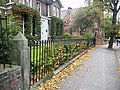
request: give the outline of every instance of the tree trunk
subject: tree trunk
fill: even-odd
[[[115,39],[115,35],[116,34],[112,33],[111,32],[110,39],[109,43],[108,48],[112,48],[113,47],[114,37]]]
[[[113,44],[115,36],[115,29],[116,22],[117,12],[115,8],[113,11],[113,13],[112,24],[114,28],[113,29],[114,31],[112,33],[111,31],[110,39],[109,43],[108,48],[112,48],[113,46]]]

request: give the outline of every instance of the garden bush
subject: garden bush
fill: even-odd
[[[92,33],[88,32],[90,33],[85,33],[83,36],[83,38],[93,38],[94,37]]]
[[[103,38],[101,39],[105,42],[109,40],[107,38]]]
[[[87,41],[84,41],[80,42],[75,42],[64,44],[56,43],[54,47],[54,62],[56,63],[52,63],[56,66],[55,69],[59,67],[61,65],[69,61],[79,54],[83,52],[86,48],[87,43],[85,42]]]
[[[65,39],[68,39],[72,37],[73,36],[69,33],[65,33],[64,36]]]
[[[34,75],[36,73],[34,72],[39,72],[42,78],[46,77],[46,75],[48,75],[52,72],[57,69],[62,65],[73,59],[75,57],[83,52],[89,48],[87,47],[93,45],[93,39],[88,39],[84,40],[84,39],[79,40],[78,38],[78,40],[74,39],[63,39],[65,40],[61,39],[63,40],[55,40],[48,43],[47,42],[43,42],[41,45],[41,41],[37,43],[39,44],[38,46],[36,45],[32,46],[30,52],[31,50],[31,60],[32,70],[31,70]],[[90,40],[89,42],[88,44],[88,40]],[[72,41],[75,40],[77,41]]]

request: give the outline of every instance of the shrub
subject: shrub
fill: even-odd
[[[81,36],[72,36],[72,38],[83,38],[83,36],[79,35]]]
[[[65,39],[71,38],[73,36],[71,34],[67,33],[65,33],[64,36]]]
[[[86,33],[82,36],[83,35],[77,36],[72,36],[72,38],[93,38],[94,37],[92,33],[88,32],[90,33]]]
[[[88,32],[90,33],[85,33],[83,36],[83,38],[93,38],[94,37],[92,33]]]
[[[51,38],[55,38],[58,37],[63,36],[63,29],[64,31],[63,27],[64,23],[63,25],[63,20],[54,16],[52,17],[51,18]]]
[[[107,38],[103,38],[101,39],[105,42],[109,40]]]

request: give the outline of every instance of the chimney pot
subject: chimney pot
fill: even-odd
[[[70,7],[68,7],[68,9],[73,9]]]

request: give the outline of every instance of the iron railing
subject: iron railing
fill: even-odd
[[[93,46],[95,46],[95,39],[93,38],[91,39],[63,39],[53,40],[41,41],[37,41],[29,40],[30,54],[30,85],[32,85],[37,82],[49,75],[49,74],[58,68],[62,65],[66,63],[81,53]]]
[[[3,65],[4,70],[5,68],[5,67],[9,65],[11,67],[10,53],[9,40],[8,34],[7,21],[7,17],[6,15],[3,19],[0,14],[0,65]]]

